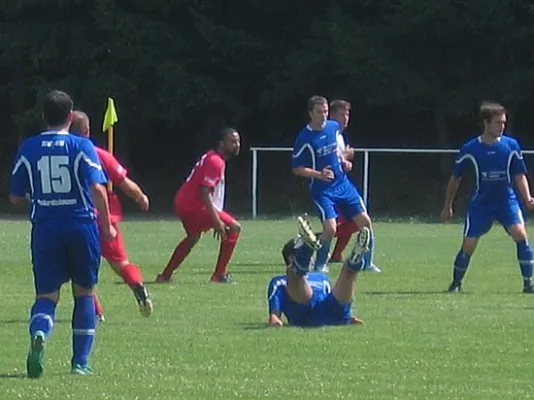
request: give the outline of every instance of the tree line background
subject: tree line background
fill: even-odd
[[[155,212],[170,213],[173,194],[189,172],[197,157],[213,144],[212,134],[222,126],[232,125],[242,133],[242,155],[229,163],[227,170],[227,208],[241,216],[250,214],[250,146],[291,146],[298,131],[307,122],[306,99],[315,93],[352,102],[352,121],[346,134],[352,146],[377,147],[456,147],[481,131],[476,110],[483,99],[501,102],[509,109],[509,132],[519,138],[524,148],[534,148],[531,128],[534,121],[534,49],[534,5],[525,0],[329,0],[323,2],[266,0],[2,0],[0,48],[0,122],[4,132],[0,137],[1,197],[7,198],[10,166],[19,140],[41,130],[39,100],[50,88],[70,92],[77,107],[91,115],[94,141],[105,146],[105,136],[100,130],[108,95],[115,98],[120,120],[116,127],[116,155],[151,197]],[[372,155],[370,208],[377,214],[394,216],[437,215],[452,160],[451,156]],[[260,155],[260,213],[288,214],[310,208],[302,183],[291,177],[289,153]],[[357,159],[352,177],[360,185],[361,167]]]

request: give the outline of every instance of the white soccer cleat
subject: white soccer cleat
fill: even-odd
[[[356,234],[355,242],[348,259],[349,262],[354,265],[360,263],[364,254],[369,250],[369,246],[371,234],[370,229],[366,227],[362,227]]]
[[[297,218],[299,230],[299,234],[304,243],[311,248],[316,251],[321,248],[321,243],[320,241],[313,231],[308,221],[302,216],[298,216]]]
[[[371,265],[365,268],[364,271],[369,272],[377,273],[381,273],[382,272],[380,268],[373,264],[371,264]]]

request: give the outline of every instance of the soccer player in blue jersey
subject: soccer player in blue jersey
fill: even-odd
[[[347,220],[353,220],[360,229],[365,227],[371,230],[371,222],[363,201],[356,188],[346,175],[343,164],[344,158],[338,154],[338,137],[341,127],[337,121],[327,120],[328,110],[328,104],[327,99],[321,96],[313,96],[308,101],[308,110],[310,121],[299,133],[294,144],[292,162],[293,174],[307,179],[312,199],[318,210],[323,226],[323,231],[320,236],[321,246],[317,253],[315,270],[321,271],[327,264],[331,240],[335,236],[337,228],[336,218],[340,212]]]
[[[269,317],[268,324],[273,327],[283,327],[282,315],[285,315],[289,325],[304,327],[324,326],[354,324],[364,323],[352,314],[352,299],[357,276],[363,267],[363,256],[369,247],[370,231],[365,227],[357,233],[355,243],[350,255],[345,261],[338,279],[333,288],[326,274],[317,272],[308,272],[313,252],[320,248],[321,244],[305,220],[300,216],[298,220],[300,233],[292,243],[285,246],[283,254],[287,267],[286,275],[282,275],[272,278],[269,284],[267,295],[269,311]]]
[[[330,104],[329,108],[330,114],[329,118],[338,122],[341,128],[337,136],[338,152],[345,171],[348,173],[352,170],[352,163],[354,156],[354,149],[346,143],[345,132],[350,120],[351,105],[348,101],[342,100],[333,100]],[[348,244],[353,233],[357,231],[357,227],[353,220],[348,220],[340,215],[337,220],[337,234],[336,243],[331,257],[331,261],[335,262],[339,262],[343,261],[342,252]],[[370,271],[379,273],[382,271],[373,263],[374,253],[374,238],[372,234],[370,241],[370,250],[366,254],[364,260],[365,262],[364,271]]]
[[[70,280],[72,284],[74,303],[72,322],[73,356],[71,360],[71,373],[78,375],[90,375],[92,371],[88,364],[95,333],[95,312],[93,296],[93,289],[97,282],[100,259],[99,233],[96,221],[95,206],[103,223],[102,235],[109,240],[116,235],[109,219],[106,189],[103,185],[106,181],[93,144],[87,139],[68,134],[68,129],[72,119],[73,103],[69,95],[60,91],[52,91],[44,99],[42,116],[48,127],[47,131],[27,139],[21,143],[15,161],[10,184],[10,199],[12,204],[21,204],[29,200],[29,215],[31,222],[31,250],[36,298],[31,310],[29,323],[30,347],[27,359],[27,372],[29,377],[36,378],[42,376],[44,365],[44,347],[53,327],[56,306],[59,300],[61,286]]]
[[[534,208],[534,204],[526,174],[527,170],[522,155],[520,146],[516,140],[503,134],[506,123],[506,110],[502,105],[494,103],[483,103],[479,111],[483,126],[483,133],[462,146],[456,159],[452,174],[447,187],[444,205],[441,215],[443,221],[449,221],[453,215],[453,202],[464,173],[470,166],[475,172],[475,189],[472,195],[465,221],[463,244],[454,261],[453,280],[449,287],[448,292],[461,292],[463,279],[480,238],[489,231],[494,221],[498,221],[506,230],[516,243],[518,260],[523,279],[523,293],[533,293],[532,279],[533,271],[533,254],[528,239],[522,212],[516,192],[520,194],[526,207],[530,209]]]

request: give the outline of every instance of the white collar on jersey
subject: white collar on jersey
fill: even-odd
[[[482,135],[479,135],[477,139],[479,143],[485,143],[482,140]],[[500,142],[502,138],[502,136],[499,136],[496,141],[496,142]]]
[[[60,130],[58,131],[46,131],[41,133],[41,135],[69,135],[69,132],[65,130]]]

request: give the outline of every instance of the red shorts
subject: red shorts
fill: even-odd
[[[212,219],[206,209],[180,210],[179,206],[175,205],[174,207],[174,211],[176,215],[181,221],[187,234],[190,236],[195,236],[208,231],[214,227]],[[225,211],[218,211],[219,219],[227,226],[232,225],[237,220]]]
[[[101,251],[101,256],[111,263],[121,263],[128,260],[127,254],[122,235],[117,224],[115,223],[112,224],[115,229],[117,233],[116,237],[109,241],[104,240],[101,235],[100,241]]]

